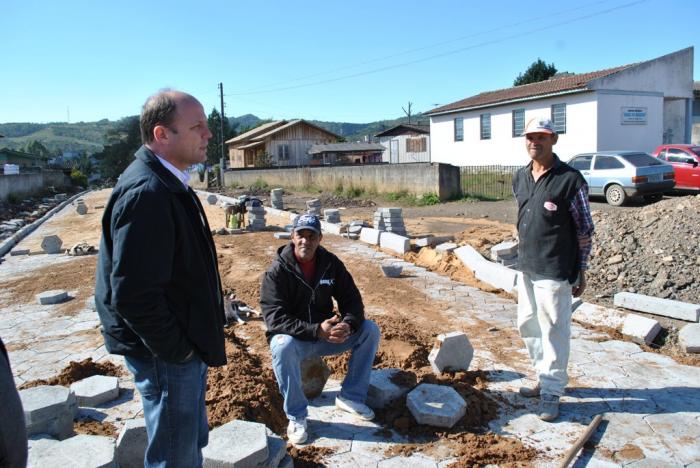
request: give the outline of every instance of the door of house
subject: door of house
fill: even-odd
[[[399,140],[391,140],[390,145],[390,163],[395,164],[399,162]]]

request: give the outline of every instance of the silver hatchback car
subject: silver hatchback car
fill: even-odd
[[[569,165],[581,172],[589,186],[589,195],[594,196],[605,196],[606,200],[610,205],[622,206],[629,197],[642,196],[649,201],[659,200],[665,192],[671,190],[675,184],[674,172],[672,166],[646,153],[631,151],[603,151],[577,155],[568,161]]]

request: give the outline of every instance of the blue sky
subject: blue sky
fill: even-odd
[[[223,81],[227,116],[251,113],[263,118],[299,118],[363,123],[400,116],[410,100],[414,112],[425,111],[482,92],[511,86],[513,79],[539,57],[563,71],[581,73],[650,59],[690,46],[695,46],[695,81],[700,80],[699,39],[700,0],[590,0],[554,2],[430,0],[283,1],[279,0],[238,1],[84,0],[5,0],[0,15],[3,48],[0,64],[0,122],[19,122],[84,121],[114,119],[137,114],[148,95],[166,86],[190,92],[202,101],[207,113],[219,103],[217,84]]]

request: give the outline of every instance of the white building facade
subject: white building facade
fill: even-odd
[[[522,133],[523,125],[531,118],[542,116],[551,118],[560,133],[555,152],[565,161],[579,153],[610,150],[638,150],[650,152],[663,143],[689,143],[691,138],[693,87],[693,48],[691,47],[647,62],[579,75],[568,74],[542,82],[477,95],[430,111],[431,160],[458,166],[503,165],[523,165],[529,162]]]

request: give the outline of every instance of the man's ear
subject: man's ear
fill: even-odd
[[[556,144],[558,140],[558,134],[554,133],[556,134],[552,134],[553,144]]]
[[[154,127],[153,132],[153,136],[155,141],[160,142],[166,141],[168,138],[167,130],[165,126],[159,125],[158,125]]]

